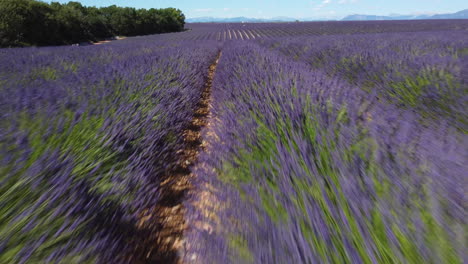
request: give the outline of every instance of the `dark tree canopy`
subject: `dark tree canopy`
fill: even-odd
[[[185,15],[178,9],[173,8],[157,9],[138,9],[126,7],[124,8],[113,5],[108,7],[99,8],[95,7],[87,7],[78,2],[71,2],[64,4],[53,2],[49,4],[35,0],[0,0],[0,47],[39,45],[57,45],[99,40],[115,36],[127,36],[144,35],[180,31],[184,29]]]

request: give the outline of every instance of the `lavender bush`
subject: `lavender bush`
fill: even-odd
[[[104,46],[1,50],[0,75],[2,79],[0,89],[0,183],[0,263],[51,262],[74,263],[78,262],[119,263],[135,253],[136,241],[151,231],[136,229],[137,214],[155,204],[158,198],[158,185],[160,177],[174,163],[175,153],[183,145],[181,133],[188,125],[202,92],[207,69],[216,54],[216,47],[209,43],[154,43],[151,38],[130,40]]]
[[[211,227],[191,233],[187,259],[199,258],[202,263],[463,263],[465,245],[463,232],[466,222],[464,215],[464,195],[461,185],[466,167],[465,157],[466,136],[446,122],[421,125],[417,114],[410,109],[404,109],[380,101],[358,87],[297,62],[253,43],[233,42],[225,46],[215,79],[213,95],[215,121],[210,132],[217,135],[212,147],[199,158],[204,165],[197,169],[198,175],[207,175],[198,182],[201,189],[212,194],[214,202],[222,205],[210,208],[220,219],[213,218],[193,205],[193,222],[201,221]]]
[[[442,118],[449,120],[455,125],[466,130],[468,121],[466,115],[468,82],[466,68],[468,61],[468,41],[463,31],[446,31],[440,32],[361,34],[350,36],[339,35],[316,38],[288,38],[263,41],[263,45],[277,49],[296,60],[307,62],[312,68],[326,72],[330,77],[344,79],[354,85],[360,86],[365,91],[377,91],[379,96],[401,106],[413,109],[426,117]]]

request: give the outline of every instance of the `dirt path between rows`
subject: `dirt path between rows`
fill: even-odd
[[[106,44],[111,42],[125,39],[127,37],[116,37],[115,39],[103,40],[95,42],[92,42],[91,45],[99,45]]]
[[[182,263],[181,254],[184,242],[184,234],[188,226],[185,215],[186,211],[184,204],[187,198],[187,194],[193,189],[192,180],[194,176],[190,169],[197,163],[199,153],[204,149],[201,131],[206,127],[209,122],[212,83],[216,69],[221,53],[218,53],[216,60],[210,65],[208,75],[202,95],[195,111],[194,116],[190,124],[183,134],[185,144],[185,148],[178,151],[179,158],[174,170],[169,171],[160,186],[161,198],[159,202],[154,208],[145,210],[141,215],[138,225],[138,229],[147,229],[149,226],[156,227],[157,233],[142,239],[143,251],[137,259],[131,258],[130,263],[153,264],[153,263],[176,264]]]

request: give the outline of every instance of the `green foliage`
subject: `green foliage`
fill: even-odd
[[[229,237],[229,249],[237,253],[240,258],[242,259],[242,263],[252,263],[254,262],[254,258],[248,247],[247,242],[244,238],[239,235],[230,234]],[[232,258],[233,262],[235,262],[236,258]]]
[[[445,102],[441,106],[451,102],[450,101],[454,95],[453,90],[454,92],[456,84],[454,76],[452,74],[442,71],[438,71],[434,69],[425,69],[420,74],[415,77],[403,77],[402,81],[389,83],[392,89],[388,91],[389,95],[397,99],[402,104],[412,107],[416,107],[424,100],[426,100],[430,97],[426,94],[432,93],[434,100],[444,100]],[[441,94],[440,87],[442,85],[449,88],[445,90],[445,94]],[[435,102],[425,102],[428,103],[437,103]],[[433,92],[429,90],[433,88]]]
[[[68,44],[92,41],[118,36],[131,36],[180,31],[184,30],[185,17],[181,11],[175,8],[155,9],[148,9],[122,8],[115,5],[103,8],[89,7],[82,6],[79,2],[70,2],[66,4],[55,2],[49,4],[35,0],[0,0],[0,43],[0,47],[40,45],[53,45]]]
[[[401,80],[388,83],[390,88],[386,90],[386,94],[392,99],[402,106],[418,110],[424,117],[434,117],[441,116],[445,118],[454,117],[457,122],[467,124],[466,115],[458,109],[453,107],[459,97],[466,94],[466,89],[464,92],[462,85],[453,74],[442,70],[428,68],[421,71],[418,75],[411,77],[401,73]]]

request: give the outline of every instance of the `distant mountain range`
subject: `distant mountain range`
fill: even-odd
[[[343,21],[354,21],[363,20],[367,21],[378,20],[404,20],[427,19],[468,19],[468,9],[467,9],[451,14],[422,15],[396,15],[386,16],[364,15],[351,15],[344,18]]]
[[[405,20],[428,19],[468,19],[468,9],[467,9],[451,14],[420,15],[391,15],[387,16],[365,15],[361,15],[357,14],[348,16],[342,19],[344,21],[363,21],[386,20]],[[190,18],[186,19],[186,23],[207,23],[211,22],[218,23],[238,23],[243,22],[247,23],[272,22],[284,22],[305,21],[317,21],[334,20],[332,19],[303,18],[299,19],[290,17],[276,17],[267,19],[257,18],[240,17],[226,18],[204,17],[199,17],[197,18]]]
[[[246,17],[221,18],[209,17],[199,17],[197,18],[190,18],[186,19],[187,24],[188,23],[207,23],[211,22],[218,23],[234,23],[247,22],[251,23],[268,22],[288,22],[297,20],[295,18],[285,17],[277,17],[269,19],[250,18]]]

